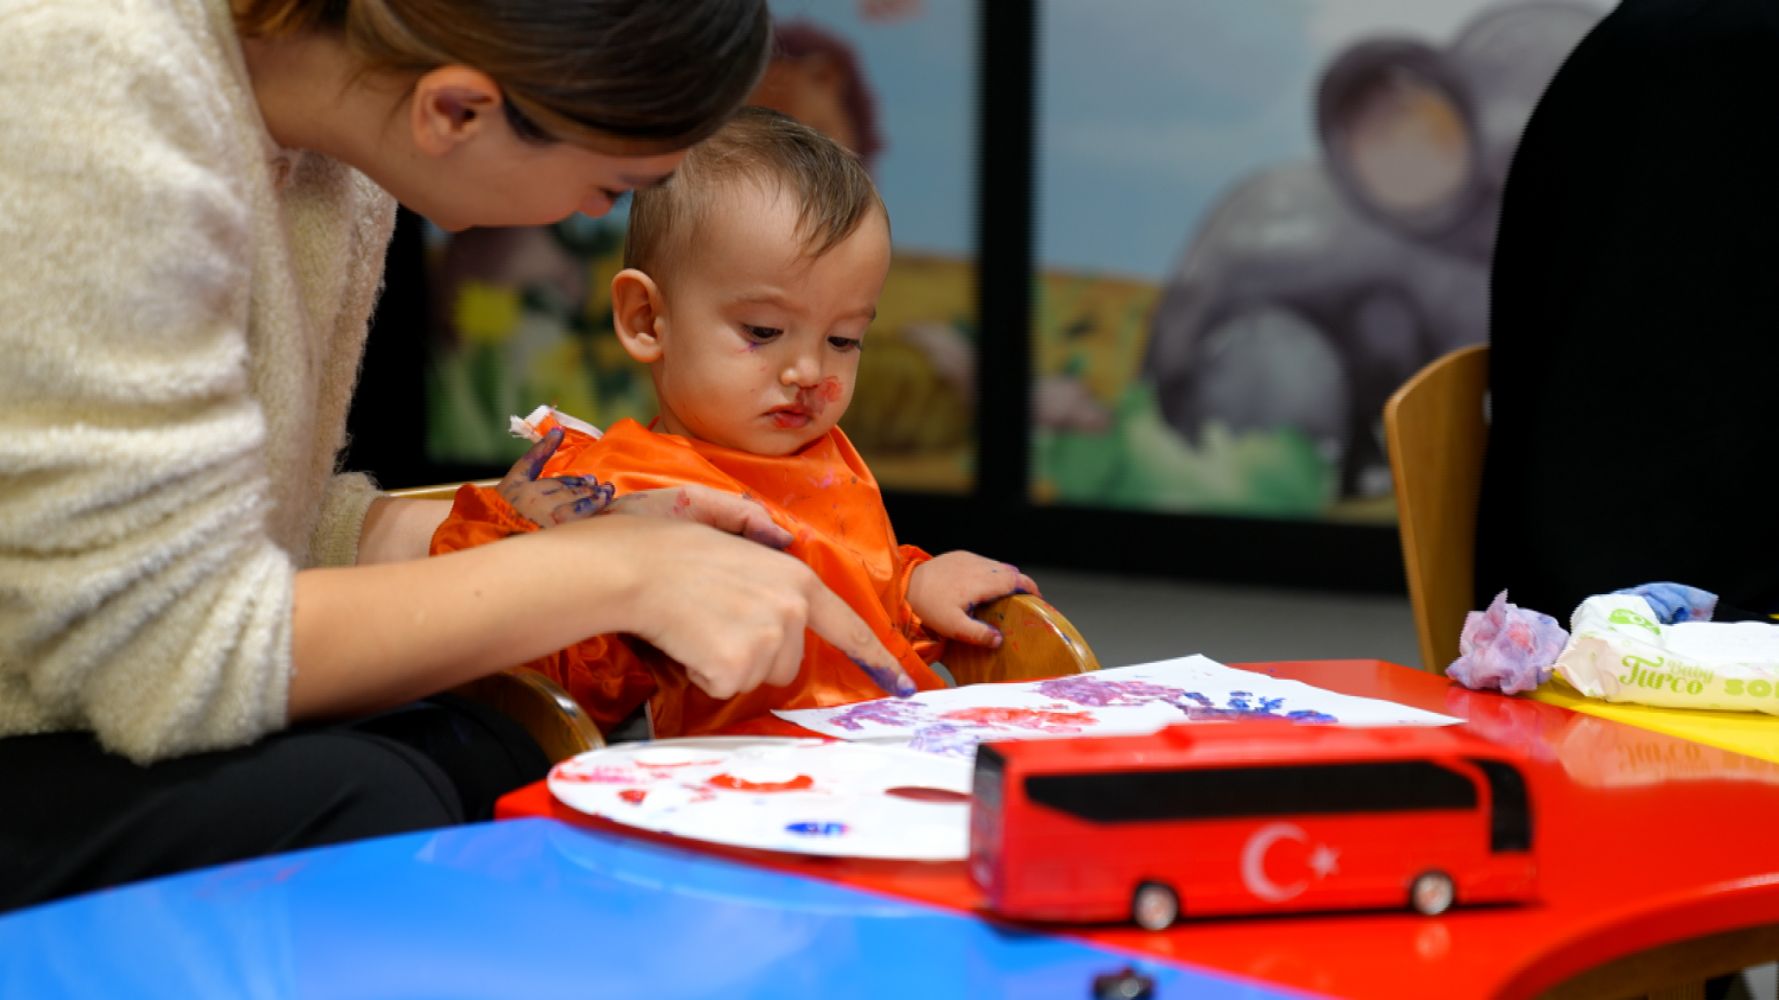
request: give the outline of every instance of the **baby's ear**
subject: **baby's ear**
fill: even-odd
[[[663,297],[657,284],[645,272],[627,267],[614,276],[611,287],[614,332],[629,355],[638,362],[648,364],[658,360],[661,354],[661,334],[666,322]]]

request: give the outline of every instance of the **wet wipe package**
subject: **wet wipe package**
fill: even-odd
[[[1751,621],[1732,622],[1688,621],[1663,625],[1659,612],[1641,595],[1618,593],[1589,597],[1578,606],[1571,621],[1571,637],[1554,664],[1555,675],[1585,695],[1608,701],[1681,708],[1764,712],[1779,715],[1779,624]]]

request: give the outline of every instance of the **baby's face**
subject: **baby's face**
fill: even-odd
[[[873,318],[891,258],[887,223],[874,211],[844,240],[816,259],[807,258],[797,232],[797,215],[788,198],[742,182],[723,192],[722,204],[700,228],[696,242],[663,283],[664,310],[659,327],[661,355],[652,367],[665,431],[765,456],[791,454],[830,431],[844,414],[854,392],[861,342]]]

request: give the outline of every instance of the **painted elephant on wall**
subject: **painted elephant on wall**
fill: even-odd
[[[1524,124],[1563,59],[1605,12],[1594,5],[1566,0],[1531,0],[1484,11],[1443,47],[1407,37],[1367,37],[1338,54],[1321,73],[1314,104],[1321,157],[1262,169],[1231,186],[1191,237],[1153,312],[1142,374],[1152,385],[1167,425],[1194,443],[1213,422],[1233,431],[1297,429],[1337,471],[1341,498],[1387,495],[1390,481],[1381,438],[1381,405],[1400,383],[1427,362],[1454,348],[1487,337],[1488,271],[1505,176]]]

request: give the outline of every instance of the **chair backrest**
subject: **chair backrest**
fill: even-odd
[[[958,685],[991,682],[1037,680],[1098,670],[1099,662],[1080,633],[1059,611],[1037,596],[1019,593],[988,602],[975,609],[974,617],[999,629],[1004,639],[999,647],[992,649],[954,641],[948,644],[942,662]]]
[[[544,674],[520,667],[492,674],[451,689],[451,693],[488,706],[516,723],[528,733],[552,763],[559,762],[585,751],[604,746],[605,742],[594,722],[560,685]]]
[[[1476,523],[1487,434],[1485,400],[1488,384],[1488,346],[1484,344],[1461,348],[1433,361],[1396,390],[1384,407],[1384,428],[1398,509],[1399,530],[1409,592],[1418,634],[1423,669],[1440,673],[1457,657],[1459,636],[1466,613],[1473,609]]]

